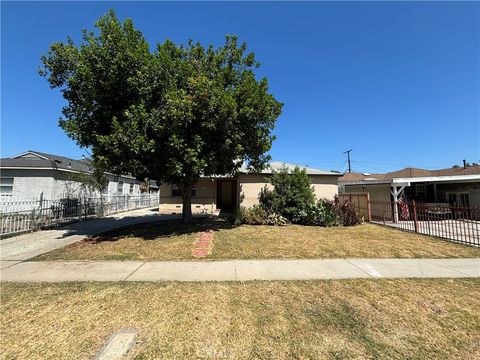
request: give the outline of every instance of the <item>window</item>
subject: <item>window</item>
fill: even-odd
[[[13,188],[14,178],[11,178],[4,177],[0,178],[0,192],[3,196],[4,195],[12,194],[13,190]]]
[[[123,194],[123,186],[124,182],[122,181],[118,181],[117,186],[117,193]]]
[[[457,201],[457,197],[456,195],[458,194],[454,193],[446,193],[447,198],[447,202],[450,204],[456,205]]]
[[[416,184],[415,187],[415,194],[417,199],[419,199],[424,200],[426,197],[426,188],[425,184]]]
[[[450,204],[458,206],[469,207],[469,193],[467,192],[456,192],[458,193],[452,192],[447,192],[446,195],[446,199]]]
[[[180,190],[176,184],[172,184],[171,186],[172,192],[172,197],[181,197],[182,195],[181,191]],[[194,185],[192,189],[192,197],[196,196],[196,186]]]
[[[134,190],[134,185],[135,184],[131,183],[129,185],[129,193],[132,194],[133,194]]]
[[[460,201],[461,205],[465,207],[469,207],[469,193],[460,193]]]

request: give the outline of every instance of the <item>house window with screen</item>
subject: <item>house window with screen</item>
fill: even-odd
[[[172,184],[171,186],[172,192],[172,197],[180,197],[182,196],[181,191],[176,184]],[[192,189],[192,197],[196,196],[196,185],[194,185]]]
[[[0,191],[1,195],[8,195],[12,194],[13,190],[13,184],[14,180],[13,178],[1,177],[0,180]]]
[[[118,181],[117,186],[117,193],[123,194],[123,186],[124,182],[122,181]]]
[[[132,194],[133,194],[134,190],[134,185],[135,184],[131,183],[129,185],[129,193]]]

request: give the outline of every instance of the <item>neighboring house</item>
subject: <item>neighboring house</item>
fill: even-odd
[[[476,164],[471,165],[464,162],[464,167],[456,166],[451,168],[436,170],[427,170],[415,168],[407,168],[397,171],[383,174],[349,173],[344,174],[339,180],[339,191],[347,193],[358,192],[368,192],[371,201],[385,202],[396,201],[400,195],[409,200],[424,203],[448,203],[460,206],[480,206],[480,166]]]
[[[294,170],[295,164],[287,164],[280,162],[272,162],[267,169],[259,173],[248,173],[246,169],[242,168],[236,176],[223,176],[201,177],[192,192],[192,213],[212,213],[218,210],[226,210],[235,208],[239,206],[250,207],[258,203],[260,191],[264,186],[271,187],[268,181],[268,177],[272,174],[272,170],[279,170],[282,166],[286,166],[290,170]],[[323,198],[332,199],[338,192],[338,187],[337,180],[342,174],[335,172],[321,170],[306,167],[306,170],[311,179],[317,199]],[[162,184],[160,187],[160,211],[166,213],[177,213],[182,211],[182,200],[181,193],[176,185],[168,184]]]
[[[3,198],[7,196],[20,199],[38,199],[42,192],[45,199],[56,199],[68,196],[79,195],[80,193],[94,195],[91,190],[87,188],[81,180],[86,175],[91,174],[93,170],[89,159],[77,160],[36,151],[29,151],[9,158],[0,158],[0,194]],[[135,195],[140,193],[140,186],[141,182],[128,175],[115,176],[111,174],[106,174],[109,181],[106,195],[124,195],[128,194]]]

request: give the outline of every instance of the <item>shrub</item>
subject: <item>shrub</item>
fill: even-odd
[[[305,170],[297,167],[289,173],[288,168],[284,167],[278,171],[273,171],[270,181],[273,186],[272,191],[265,186],[261,191],[259,198],[259,204],[249,209],[239,209],[234,223],[242,223],[254,225],[284,225],[290,222],[303,225],[328,226],[352,226],[361,223],[361,219],[358,213],[350,203],[340,202],[337,196],[334,200],[323,199],[315,203],[314,189],[311,185],[311,181]]]
[[[325,199],[320,199],[317,206],[320,210],[321,218],[318,225],[323,226],[335,226],[342,225],[341,220],[338,215],[334,201],[329,200]]]
[[[266,187],[262,189],[259,199],[262,207],[268,211],[281,215],[291,221],[298,216],[303,217],[304,215],[298,213],[302,211],[310,211],[311,207],[315,205],[315,200],[314,191],[311,185],[311,181],[305,170],[297,167],[289,173],[288,168],[284,167],[278,171],[273,171],[270,181],[273,186],[273,190],[268,190]]]
[[[278,196],[276,195],[274,191],[268,189],[266,185],[261,189],[259,197],[259,205],[263,207],[265,209],[273,212],[277,211],[280,206],[279,207],[278,201],[280,200]]]
[[[350,202],[340,202],[336,195],[334,201],[337,216],[340,220],[340,221],[343,226],[353,226],[361,223],[362,220],[358,212]]]
[[[296,209],[293,213],[292,222],[298,224],[306,225],[327,226],[336,226],[340,224],[338,218],[336,214],[334,205],[332,201],[325,200],[321,200],[316,204],[310,204],[301,209]]]
[[[242,223],[252,225],[269,225],[282,226],[288,224],[288,220],[279,214],[269,211],[263,207],[255,204],[252,208],[241,208],[237,211],[237,215],[235,221],[236,224]]]
[[[312,204],[307,205],[302,208],[296,208],[292,213],[291,221],[296,224],[322,226],[326,227],[343,225],[344,226],[351,226],[359,224],[362,221],[356,209],[348,202],[341,203],[337,197],[333,200],[321,199],[317,204],[312,205]]]
[[[268,213],[266,219],[266,224],[269,225],[279,226],[283,226],[288,224],[288,220],[286,218],[279,214],[273,213]]]
[[[230,222],[234,225],[237,226],[242,224],[243,222],[244,215],[245,209],[244,207],[237,207],[232,214],[230,218]]]

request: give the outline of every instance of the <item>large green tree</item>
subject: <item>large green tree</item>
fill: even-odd
[[[143,179],[145,177],[179,185],[183,199],[183,218],[186,223],[191,219],[191,191],[201,175],[235,174],[243,162],[252,170],[260,170],[269,159],[268,152],[274,139],[271,132],[283,106],[269,93],[267,79],[256,80],[255,70],[259,65],[253,53],[247,53],[246,43],[239,44],[236,36],[227,36],[224,46],[216,48],[211,45],[205,48],[200,43],[191,41],[186,45],[177,45],[168,40],[157,45],[152,52],[141,32],[136,30],[131,20],[119,21],[112,9],[96,23],[96,31],[83,31],[83,40],[77,46],[70,37],[67,41],[52,44],[47,54],[42,56],[40,73],[47,78],[52,88],[60,88],[66,101],[59,123],[66,133],[80,145],[91,149],[93,157],[97,163],[115,173],[129,172]]]

